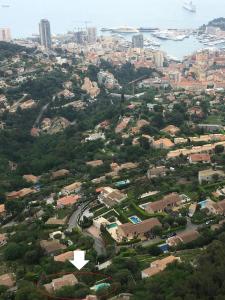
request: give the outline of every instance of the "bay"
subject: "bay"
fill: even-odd
[[[197,7],[197,13],[191,13],[182,8],[183,4],[183,0],[81,0],[0,0],[0,27],[11,27],[13,38],[30,36],[33,33],[38,33],[38,24],[41,18],[46,18],[50,20],[53,33],[64,33],[69,30],[73,30],[79,27],[85,27],[85,21],[89,21],[88,26],[95,26],[100,29],[102,27],[109,27],[130,26],[134,27],[145,26],[150,26],[162,28],[196,28],[205,23],[217,17],[225,17],[225,0],[192,0]],[[167,41],[163,42],[162,49],[167,51],[171,55],[181,57],[197,49],[201,46],[195,39],[191,38],[180,42]],[[10,8],[2,8],[6,4],[10,4]]]

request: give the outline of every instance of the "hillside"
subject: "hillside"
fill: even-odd
[[[208,26],[219,27],[220,29],[225,31],[225,18],[221,17],[222,18],[217,18],[213,20],[208,23]]]

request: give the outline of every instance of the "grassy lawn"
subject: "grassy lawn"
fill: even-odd
[[[95,212],[99,209],[105,207],[103,204],[97,204],[99,205],[94,206],[96,207],[90,208],[90,212],[94,213]]]
[[[201,254],[204,250],[197,248],[196,249],[182,250],[177,252],[176,255],[180,257],[182,261],[187,262],[193,261],[195,259]]]
[[[108,208],[104,206],[105,207],[103,207],[98,210],[94,212],[94,218],[95,218],[108,211]]]
[[[71,208],[65,208],[67,207],[59,209],[57,213],[58,213],[58,217],[59,219],[63,219],[71,214],[72,210],[71,212]]]
[[[118,214],[114,211],[112,210],[110,211],[104,215],[104,218],[109,219],[107,218],[114,217],[118,218]]]
[[[224,117],[221,115],[209,115],[208,118],[203,122],[206,124],[212,124],[223,125],[225,123],[224,121]]]

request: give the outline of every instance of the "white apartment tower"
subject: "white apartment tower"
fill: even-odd
[[[0,28],[0,41],[10,42],[11,40],[11,32],[9,28]]]
[[[97,39],[97,32],[96,27],[89,27],[87,28],[88,42],[91,43],[95,43]]]
[[[161,68],[163,67],[164,61],[164,55],[162,51],[156,51],[154,54],[154,60],[156,67]]]
[[[51,35],[50,22],[46,19],[42,19],[40,22],[39,26],[40,40],[41,45],[47,49],[51,49],[52,44]]]

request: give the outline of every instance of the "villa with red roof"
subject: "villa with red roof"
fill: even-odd
[[[61,208],[67,206],[71,206],[75,204],[80,198],[80,196],[78,195],[68,195],[70,196],[66,196],[61,198],[57,200],[57,208]]]

